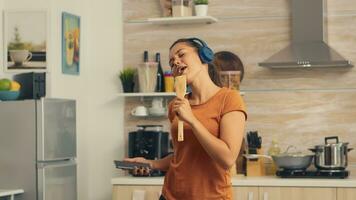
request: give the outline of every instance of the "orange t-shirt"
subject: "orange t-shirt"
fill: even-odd
[[[165,177],[164,184],[162,192],[164,197],[168,200],[232,200],[232,192],[231,179],[229,171],[222,168],[211,158],[203,148],[195,136],[191,128],[188,124],[184,123],[184,142],[177,142],[177,117],[172,111],[172,102],[169,105],[169,119],[171,122],[171,133],[173,141],[174,154],[168,170]],[[244,113],[246,117],[245,106],[243,101],[238,91],[225,88],[221,88],[216,94],[203,104],[191,106],[193,114],[204,126],[210,133],[216,137],[220,138],[219,124],[223,115],[232,111],[240,111]]]

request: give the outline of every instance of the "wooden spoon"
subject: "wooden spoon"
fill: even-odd
[[[176,96],[180,98],[184,98],[184,97],[186,93],[186,75],[182,75],[180,76],[176,76],[175,79],[175,88]],[[184,141],[184,125],[183,121],[178,120],[178,141]]]

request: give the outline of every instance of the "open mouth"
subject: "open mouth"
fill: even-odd
[[[187,68],[187,66],[183,66],[179,68],[178,72],[180,75],[184,74],[184,73]]]

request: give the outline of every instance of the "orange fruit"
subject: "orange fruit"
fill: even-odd
[[[19,91],[21,87],[21,85],[16,81],[11,81],[10,87],[10,91]]]

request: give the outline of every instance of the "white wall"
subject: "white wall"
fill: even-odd
[[[48,69],[47,96],[64,98],[77,99],[77,125],[78,199],[83,200],[103,200],[111,199],[111,188],[110,179],[120,172],[114,168],[113,159],[120,159],[124,156],[123,117],[123,102],[117,95],[119,88],[119,82],[116,75],[122,67],[122,32],[121,1],[113,0],[100,1],[94,0],[0,0],[0,9],[48,9],[50,17],[50,31],[48,59]],[[69,12],[81,16],[80,76],[64,75],[61,71],[61,11]],[[0,77],[11,77],[11,74],[5,73],[1,68]],[[2,14],[0,20],[2,25]],[[2,34],[0,41],[2,43]]]
[[[108,0],[102,1],[94,0],[90,0],[88,24],[89,29],[88,32],[90,40],[88,43],[89,53],[89,65],[90,67],[88,96],[90,109],[89,118],[90,129],[88,131],[88,136],[89,173],[89,200],[106,200],[111,199],[111,186],[110,179],[120,171],[114,168],[113,160],[122,158],[124,156],[123,125],[123,104],[122,99],[118,98],[117,95],[119,88],[119,82],[117,75],[122,65],[122,24],[121,9],[122,5],[120,0]]]
[[[89,110],[87,94],[88,89],[87,85],[90,68],[88,64],[88,47],[87,22],[87,10],[85,4],[85,0],[51,0],[49,8],[50,14],[50,29],[51,31],[49,45],[49,63],[50,71],[47,75],[48,79],[48,96],[54,97],[76,99],[77,103],[77,159],[78,165],[77,169],[78,183],[78,199],[88,199],[89,183],[89,162],[88,139],[89,141],[88,131],[91,127],[88,126],[89,116]],[[80,76],[66,75],[62,74],[61,67],[61,16],[63,10],[81,17],[80,60]]]

